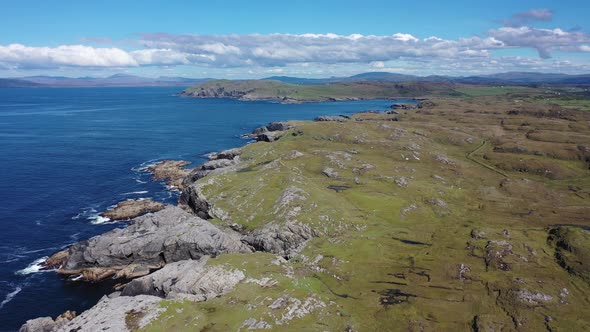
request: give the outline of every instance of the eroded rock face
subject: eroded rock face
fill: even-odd
[[[115,229],[102,235],[75,244],[68,249],[66,258],[58,271],[59,274],[72,275],[81,274],[84,279],[91,281],[98,281],[113,276],[125,278],[133,278],[148,274],[154,269],[158,269],[169,263],[189,259],[197,259],[203,256],[214,256],[225,253],[251,252],[249,248],[238,240],[230,236],[207,221],[188,213],[177,207],[168,207],[161,211],[134,219],[128,228],[122,229]]]
[[[308,240],[318,236],[317,232],[307,225],[295,221],[293,222],[288,222],[282,225],[278,225],[274,223],[270,223],[244,236],[243,241],[250,245],[258,251],[270,252],[285,257],[290,257],[298,252]]]
[[[189,186],[183,191],[179,199],[179,205],[187,209],[195,214],[199,217],[203,219],[211,219],[212,217],[210,214],[210,206],[207,200],[203,198],[197,186]]]
[[[244,272],[237,270],[229,270],[221,266],[206,266],[209,257],[204,257],[198,260],[186,260],[172,263],[167,265],[162,269],[147,276],[132,280],[122,291],[122,296],[133,296],[142,294],[147,295],[152,295],[170,299],[187,299],[193,301],[205,301],[225,294],[234,288],[236,284],[245,278]]]
[[[140,199],[136,200],[128,200],[120,202],[112,209],[104,212],[99,215],[108,218],[112,220],[127,220],[132,219],[150,212],[156,212],[161,210],[165,208],[164,204],[154,201],[150,199]]]

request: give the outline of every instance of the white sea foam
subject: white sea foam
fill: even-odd
[[[99,224],[103,224],[108,222],[112,220],[111,219],[101,216],[97,215],[93,217],[90,217],[87,219],[91,220],[91,223],[96,225]]]
[[[129,192],[121,194],[122,195],[126,196],[130,195],[134,195],[145,194],[149,192],[150,191],[136,191],[132,192]]]
[[[70,280],[75,281],[76,281],[80,280],[83,276],[82,274],[78,274],[78,275],[71,277]]]
[[[15,297],[22,289],[22,288],[17,286],[14,291],[6,295],[5,299],[0,303],[0,309],[1,309]]]
[[[49,258],[45,256],[34,261],[25,268],[16,272],[15,273],[15,274],[20,275],[26,275],[34,273],[42,272],[46,272],[50,270],[42,270],[43,266],[42,264]]]
[[[137,179],[135,179],[136,182],[142,184],[148,183],[146,182],[148,181],[144,181]]]

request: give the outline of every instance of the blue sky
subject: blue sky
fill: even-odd
[[[368,71],[389,71],[423,75],[434,74],[464,75],[512,70],[578,73],[590,71],[590,1],[409,1],[203,1],[13,1],[3,0],[0,12],[0,76],[22,76],[42,74],[72,76],[105,76],[122,72],[148,76],[233,77],[262,77],[276,74],[315,77],[347,75]]]

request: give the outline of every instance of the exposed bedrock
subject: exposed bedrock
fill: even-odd
[[[66,320],[58,318],[54,321],[49,317],[39,318],[27,321],[18,332],[92,331],[133,331],[141,328],[145,326],[160,315],[165,310],[159,304],[161,298],[153,296],[141,295],[132,297],[122,296],[109,297],[105,296],[94,306],[71,320]]]
[[[102,216],[108,218],[112,220],[127,220],[132,219],[150,212],[156,212],[161,210],[165,208],[164,204],[154,201],[150,199],[138,199],[136,200],[128,200],[120,202],[113,208],[100,214]]]
[[[309,226],[295,221],[281,224],[270,223],[262,227],[251,232],[243,237],[243,241],[247,243],[258,251],[268,252],[286,257],[290,257],[296,254],[305,246],[306,242],[319,234]]]
[[[205,301],[225,294],[234,288],[245,276],[243,272],[239,270],[229,270],[221,266],[206,266],[209,257],[203,257],[198,260],[186,260],[172,263],[167,265],[160,270],[149,275],[133,280],[125,286],[121,294],[125,296],[150,295],[171,299],[187,299],[193,301]]]
[[[250,134],[245,137],[257,139],[255,140],[259,141],[268,142],[272,142],[277,140],[283,136],[285,131],[294,127],[294,126],[286,122],[272,122],[267,125],[262,127],[257,128]]]
[[[190,259],[198,259],[203,256],[216,256],[222,253],[240,253],[251,252],[251,249],[239,240],[225,233],[207,221],[188,213],[177,207],[170,206],[161,211],[134,219],[126,229],[115,229],[99,236],[75,244],[65,251],[58,253],[48,260],[55,266],[59,263],[58,273],[65,275],[81,275],[84,280],[91,281],[99,281],[109,277],[126,278],[130,279],[146,275],[168,263]],[[58,261],[54,257],[60,257]]]

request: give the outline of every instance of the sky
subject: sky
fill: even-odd
[[[76,77],[85,76],[103,77],[121,73],[150,77],[167,76],[231,78],[259,78],[277,75],[307,77],[347,76],[370,71],[392,72],[405,74],[466,76],[512,71],[531,71],[575,74],[590,73],[590,1],[571,0],[553,1],[504,0],[436,1],[325,0],[303,1],[299,0],[199,1],[110,1],[63,1],[0,0],[0,77],[17,77],[43,75]]]

